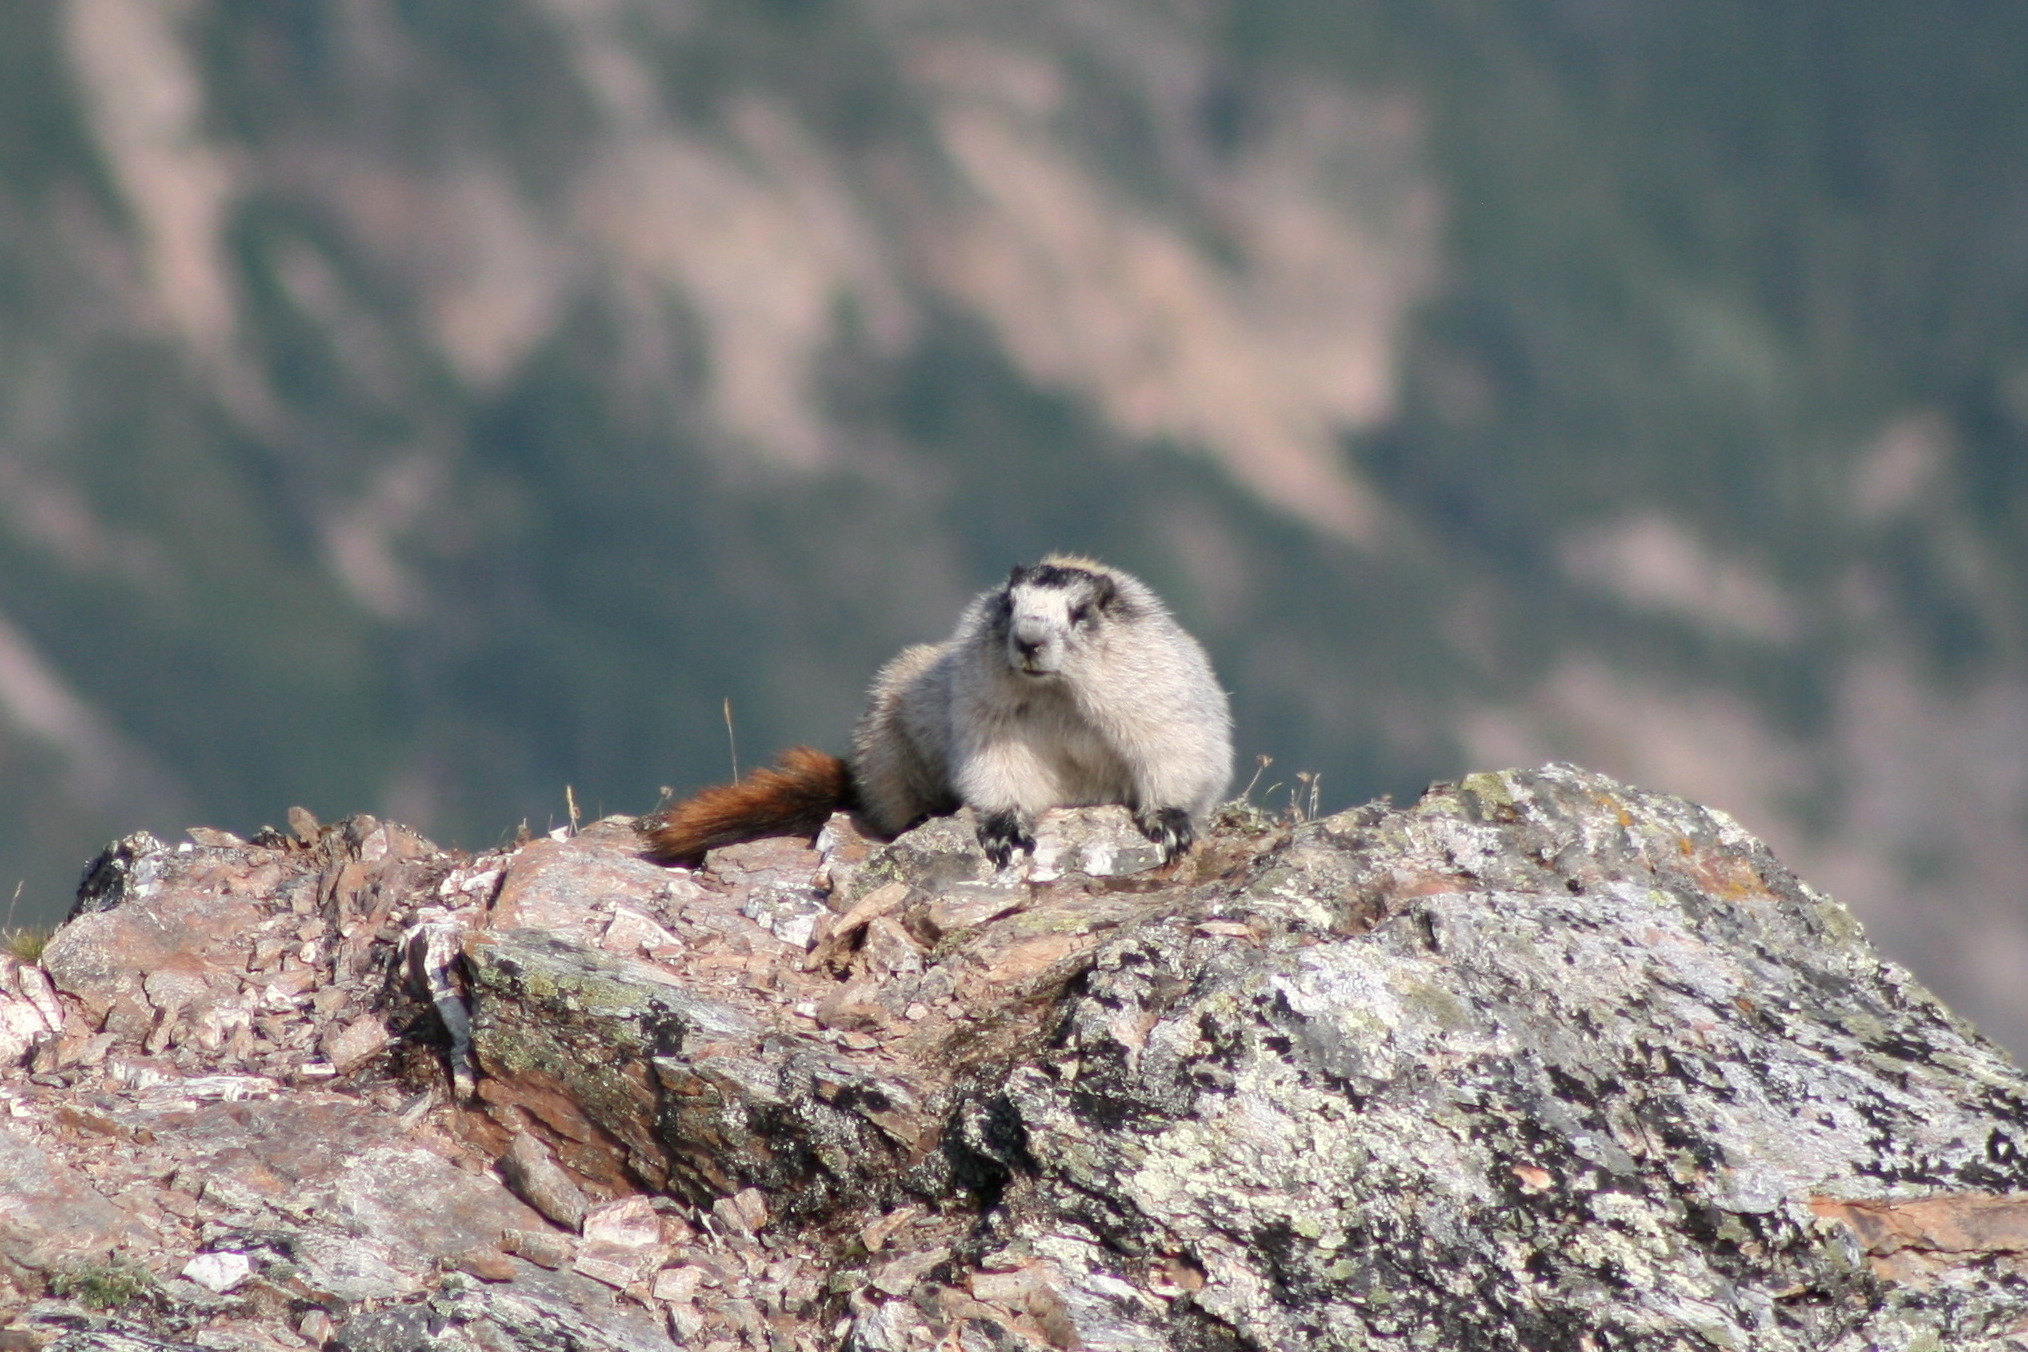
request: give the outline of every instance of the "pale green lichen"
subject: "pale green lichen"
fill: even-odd
[[[1578,1329],[1611,1347],[1819,1348],[1867,1313],[1862,1261],[1808,1210],[1807,1197],[1847,1175],[1875,1189],[1897,1169],[1986,1168],[1983,1094],[2028,1089],[2005,1060],[1922,1007],[1920,991],[1861,951],[1838,913],[1815,903],[1757,845],[1695,808],[1561,769],[1552,774],[1479,776],[1381,824],[1319,823],[1242,884],[1256,924],[1305,926],[1322,889],[1358,889],[1362,853],[1390,876],[1460,879],[1400,902],[1397,917],[1361,938],[1221,956],[1216,967],[1152,931],[1123,935],[1100,954],[1067,1018],[1067,1052],[1093,1055],[1070,1096],[1037,1083],[1015,1095],[1044,1183],[1129,1202],[1156,1244],[1193,1253],[1209,1279],[1196,1301],[1254,1344],[1293,1347],[1578,1345]],[[1933,1054],[1876,1079],[1869,1042],[1911,1036],[1911,1012]],[[1110,1029],[1142,1008],[1157,1019],[1135,1057],[1107,1057]],[[1095,1334],[1119,1343],[1158,1335],[1115,1312]],[[1191,983],[1189,996],[1147,1004],[1152,972]],[[1779,1293],[1810,1292],[1796,1325],[1775,1319]],[[1814,1014],[1823,991],[1838,992],[1839,1011]],[[1940,1328],[1941,1309],[1907,1316]]]

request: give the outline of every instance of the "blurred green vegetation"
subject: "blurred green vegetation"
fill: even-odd
[[[1232,0],[1199,35],[1217,75],[1197,111],[1206,145],[1242,145],[1276,84],[1301,73],[1412,97],[1445,213],[1441,289],[1413,320],[1398,417],[1346,446],[1410,542],[1376,556],[1325,541],[1253,503],[1207,462],[1175,446],[1128,442],[1073,396],[1034,387],[979,324],[917,294],[924,321],[899,349],[845,333],[824,365],[835,431],[889,467],[779,477],[740,464],[699,410],[708,371],[688,349],[644,392],[624,353],[642,298],[590,289],[502,386],[476,389],[445,368],[413,278],[384,271],[300,183],[339,155],[440,170],[500,163],[533,202],[551,198],[600,128],[565,27],[533,0],[216,0],[191,11],[209,132],[271,172],[236,201],[229,239],[252,359],[284,408],[257,434],[170,343],[70,298],[108,294],[84,222],[123,213],[87,132],[51,5],[0,0],[0,451],[75,489],[141,569],[83,563],[0,517],[0,604],[87,698],[182,785],[205,820],[246,832],[302,801],[323,816],[423,804],[419,827],[472,847],[561,819],[565,784],[590,811],[639,811],[728,769],[721,701],[732,699],[744,764],[794,739],[841,746],[870,672],[901,643],[940,637],[968,594],[1049,547],[1096,552],[1144,574],[1203,635],[1239,701],[1242,785],[1258,753],[1276,758],[1266,783],[1321,771],[1327,807],[1461,771],[1453,711],[1520,690],[1572,648],[1724,686],[1803,737],[1822,727],[1833,669],[1857,642],[1826,599],[1857,560],[1876,570],[1903,631],[1941,675],[2020,665],[2028,531],[2028,9],[2001,3],[1651,6],[1607,0]],[[849,175],[932,153],[933,136],[889,34],[846,0],[613,9],[618,37],[649,58],[669,109],[707,136],[749,89],[789,101]],[[1790,644],[1723,635],[1571,590],[1552,547],[1573,525],[1662,511],[1802,597],[1806,632]],[[1076,26],[1015,6],[941,20],[1061,54],[1081,153],[1152,209],[1188,214],[1147,105]],[[333,576],[331,523],[360,484],[423,453],[446,465],[447,483],[399,556],[431,598],[416,616],[368,613]],[[90,842],[143,825],[57,809],[51,758],[17,736],[0,740],[0,890],[28,878],[22,921],[60,912]],[[1914,409],[1942,416],[1949,504],[1977,535],[1971,548],[1924,517],[1867,522],[1848,511],[1853,473],[1885,422]],[[378,363],[364,370],[291,279],[301,256],[319,259],[340,302],[370,320]],[[1210,529],[1251,579],[1239,609],[1206,590],[1188,545]],[[1487,625],[1469,653],[1444,622],[1471,595]],[[663,331],[695,326],[674,301]]]

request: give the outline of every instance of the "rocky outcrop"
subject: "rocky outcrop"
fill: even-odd
[[[370,818],[241,841],[209,831],[178,847],[130,837],[94,863],[75,914],[35,963],[0,970],[0,1052],[21,1062],[0,1084],[0,1250],[5,1346],[464,1349],[1165,1348],[1898,1349],[2020,1347],[2028,1331],[2028,1078],[1871,949],[1844,909],[1798,881],[1726,816],[1559,766],[1438,785],[1419,802],[1288,824],[1232,810],[1185,861],[1162,868],[1119,808],[1052,813],[1033,862],[993,875],[963,820],[943,819],[875,848],[838,818],[812,846],[784,839],[718,850],[695,872],[646,864],[625,820],[467,858]]]

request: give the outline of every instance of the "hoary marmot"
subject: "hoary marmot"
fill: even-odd
[[[907,648],[880,671],[854,735],[850,762],[803,746],[736,783],[709,789],[674,807],[649,829],[650,854],[668,862],[695,863],[708,848],[772,834],[814,833],[834,809],[853,809],[874,832],[890,838],[931,815],[973,807],[982,846],[994,865],[1005,868],[1017,850],[1033,851],[1036,814],[1055,806],[1122,803],[1167,860],[1189,848],[1201,818],[1217,803],[1229,783],[1232,755],[1229,705],[1202,649],[1143,582],[1117,569],[1079,556],[1049,555],[1038,566],[1015,566],[1005,584],[974,599],[945,643]]]

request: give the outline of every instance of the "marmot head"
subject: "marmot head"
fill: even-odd
[[[992,613],[996,635],[1002,639],[1009,668],[1022,676],[1042,681],[1075,672],[1082,660],[1092,654],[1106,625],[1124,619],[1129,602],[1112,576],[1092,569],[1047,561],[1035,566],[1017,565],[995,598]]]

